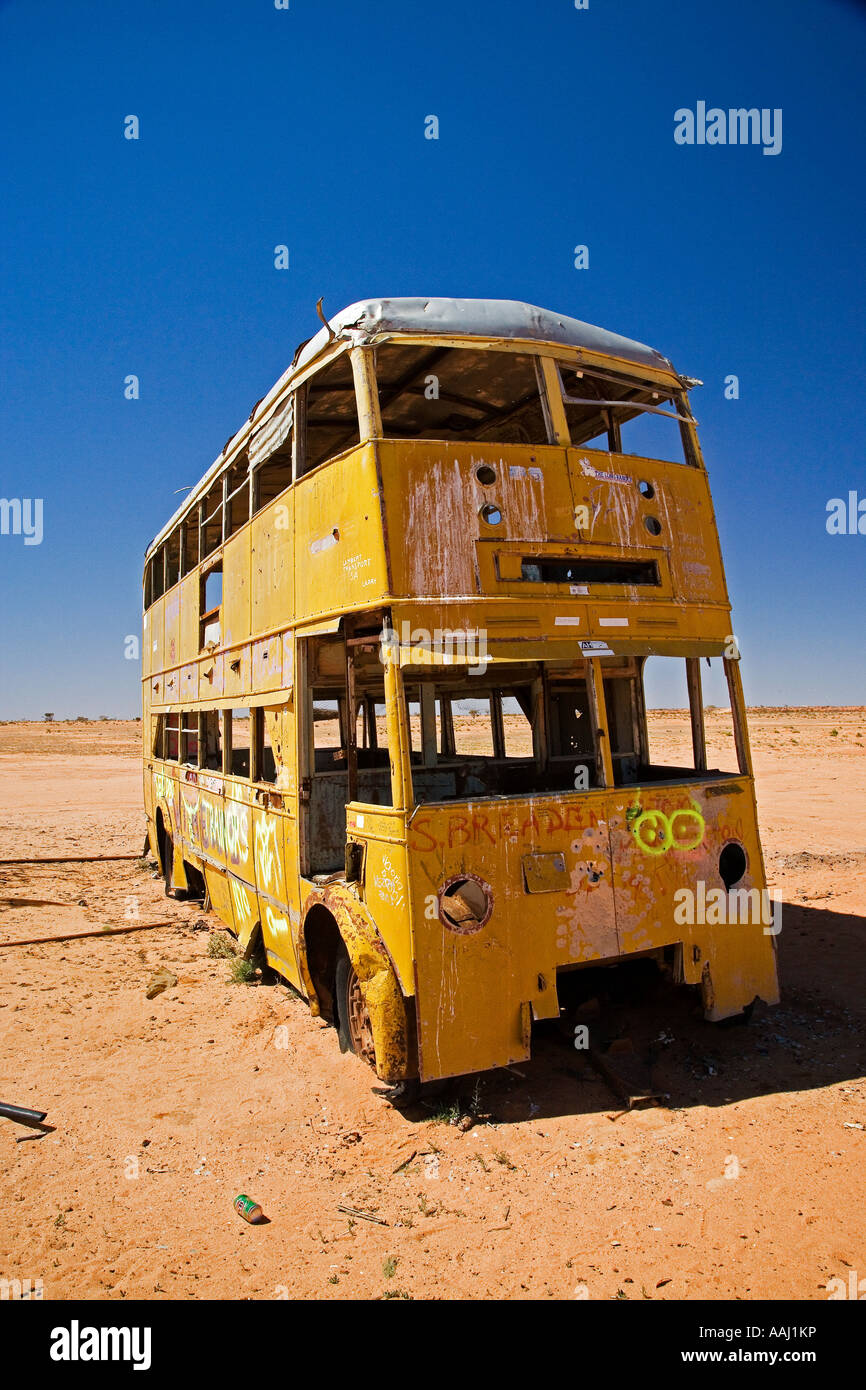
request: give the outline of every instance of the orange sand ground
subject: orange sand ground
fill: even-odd
[[[759,1004],[749,1027],[718,1029],[696,1017],[694,994],[665,985],[632,996],[607,973],[608,1007],[639,1050],[661,1034],[656,1076],[670,1097],[664,1106],[624,1113],[604,1083],[555,1034],[537,1028],[531,1063],[451,1086],[404,1115],[371,1092],[372,1074],[356,1059],[339,1055],[335,1034],[282,984],[231,984],[228,961],[207,955],[217,918],[163,897],[162,884],[138,864],[0,867],[0,942],[137,920],[176,923],[153,932],[0,951],[0,1100],[47,1109],[55,1131],[40,1139],[0,1119],[3,1221],[0,1225],[0,1278],[42,1278],[45,1298],[495,1297],[681,1299],[825,1298],[831,1276],[866,1275],[866,1043],[866,709],[760,709],[750,716],[763,837],[771,885],[785,892],[780,948],[783,1005],[772,1011]],[[0,857],[138,852],[143,840],[136,723],[0,725]],[[652,714],[654,745],[673,759],[686,753],[689,726],[681,713]],[[271,1224],[250,1228],[231,1209],[241,1190],[261,1201]],[[711,758],[730,756],[729,714],[708,717]],[[161,965],[178,975],[178,985],[148,1002],[145,987]],[[446,1121],[473,1097],[485,1121],[464,1132]],[[345,1216],[340,1204],[377,1215],[386,1225]]]

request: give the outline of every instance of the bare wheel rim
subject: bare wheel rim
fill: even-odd
[[[354,970],[350,965],[346,988],[348,1026],[352,1049],[358,1055],[371,1065],[375,1065],[375,1054],[371,1024],[359,980]]]

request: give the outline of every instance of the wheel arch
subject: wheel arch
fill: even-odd
[[[374,1037],[377,1075],[385,1081],[396,1082],[417,1075],[417,1048],[411,1002],[405,999],[393,964],[382,937],[362,904],[336,889],[330,889],[308,902],[299,938],[302,973],[309,993],[312,1012],[335,1022],[334,979],[340,949],[345,950],[360,982]]]

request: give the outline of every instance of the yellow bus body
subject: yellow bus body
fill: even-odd
[[[716,1021],[777,997],[774,929],[763,920],[684,923],[674,906],[682,888],[761,896],[766,888],[738,660],[731,654],[731,617],[709,486],[690,413],[678,415],[692,466],[574,444],[555,373],[570,369],[639,379],[649,401],[672,395],[687,410],[686,383],[664,359],[636,361],[586,344],[483,331],[493,314],[472,332],[423,332],[411,321],[367,333],[324,330],[255,411],[148,551],[145,584],[143,696],[144,794],[150,844],[173,887],[205,886],[212,906],[247,953],[260,941],[269,963],[324,1015],[334,1018],[334,951],[346,950],[368,1016],[375,1069],[386,1082],[464,1075],[528,1057],[532,1021],[560,1015],[557,981],[565,971],[643,954],[670,960],[679,981],[701,986],[705,1016]],[[577,679],[591,717],[593,785],[579,790],[562,784],[567,756],[557,753],[560,785],[498,795],[478,776],[479,792],[436,798],[437,782],[460,785],[460,759],[446,749],[446,699],[454,661],[415,633],[480,633],[486,642],[485,687],[532,691],[532,753],[507,764],[514,785],[550,763],[551,690]],[[547,443],[387,437],[381,418],[389,397],[375,376],[382,342],[407,350],[517,353],[536,362]],[[650,654],[686,660],[695,767],[689,776],[634,777],[633,768],[649,766],[641,667]],[[302,472],[304,418],[324,369],[343,408],[353,388],[358,441]],[[706,770],[699,662],[722,658],[730,692],[737,772]],[[284,439],[291,411],[285,487],[256,504],[254,459],[267,457],[269,433]],[[331,772],[314,739],[334,704],[343,720]],[[249,710],[249,750],[230,747],[232,711]],[[720,855],[732,844],[743,861],[734,888],[720,877]],[[480,905],[454,922],[444,896],[456,890]],[[586,565],[605,582],[565,583],[561,576]],[[220,603],[205,615],[208,576],[221,575]],[[364,690],[370,691],[364,750],[356,740]],[[394,640],[372,651],[384,621]],[[323,712],[314,690],[335,696]],[[377,740],[387,737],[387,768]]]

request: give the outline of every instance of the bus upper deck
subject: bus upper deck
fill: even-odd
[[[393,602],[410,628],[479,627],[478,598],[483,596],[482,627],[517,640],[618,639],[618,644],[690,644],[720,652],[730,630],[728,601],[709,490],[686,394],[688,382],[651,348],[527,306],[481,301],[397,301],[348,309],[300,351],[294,367],[262,402],[147,552],[145,596],[148,630],[145,673],[160,672],[150,691],[153,706],[219,694],[234,697],[248,692],[264,651],[276,674],[275,630]],[[241,659],[226,668],[210,654],[231,650]]]

